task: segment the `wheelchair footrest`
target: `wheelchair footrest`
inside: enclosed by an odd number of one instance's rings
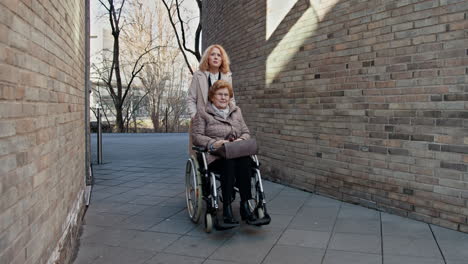
[[[231,229],[235,227],[237,227],[240,225],[238,224],[229,224],[225,223],[222,221],[216,221],[215,224],[215,229],[220,231],[222,230],[226,230]]]
[[[249,224],[259,226],[263,225],[267,225],[270,224],[271,220],[271,216],[270,218],[269,214],[265,213],[265,216],[263,218],[257,219]]]

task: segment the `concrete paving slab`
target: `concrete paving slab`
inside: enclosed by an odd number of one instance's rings
[[[95,192],[97,193],[93,193],[92,196],[93,201],[99,201],[112,196],[114,194],[110,193],[100,192]]]
[[[443,264],[445,263],[443,259],[439,258],[428,258],[424,257],[404,256],[397,256],[388,254],[384,254],[384,263],[387,264],[399,264],[403,263],[420,264]]]
[[[187,233],[196,227],[188,217],[187,217],[183,219],[174,219],[170,218],[166,219],[155,225],[149,229],[151,231],[168,233],[179,234],[185,234]]]
[[[93,195],[97,195],[102,193],[111,194],[122,194],[132,190],[134,190],[134,188],[128,187],[113,186],[105,185],[96,185],[99,186],[103,186],[108,187],[103,190],[99,192],[93,193]],[[113,188],[108,188],[111,187]]]
[[[158,205],[146,207],[146,208],[138,213],[138,215],[150,216],[155,217],[159,217],[168,218],[184,210],[178,207],[164,206],[162,206],[158,204]]]
[[[317,248],[326,249],[331,236],[331,232],[326,232],[312,231],[291,229],[287,229],[282,235],[279,240],[277,244],[281,245],[285,245],[296,246]]]
[[[338,208],[341,206],[342,202],[337,200],[332,199],[327,197],[315,195],[313,195],[309,197],[304,204],[304,207],[314,207],[319,208],[323,207],[328,208]]]
[[[85,225],[104,226],[110,227],[111,226],[118,226],[119,223],[123,220],[129,217],[128,215],[122,215],[103,213],[99,213],[87,212],[85,217],[84,222]]]
[[[468,262],[468,243],[467,241],[455,240],[438,240],[438,243],[442,252],[446,258],[446,259],[457,260],[465,260],[467,264]]]
[[[147,205],[152,206],[160,204],[165,201],[171,198],[167,197],[159,196],[137,195],[136,198],[128,202],[131,204]]]
[[[90,243],[93,244],[100,244],[110,246],[119,246],[126,241],[133,239],[138,233],[137,231],[133,230],[106,228],[91,235],[83,239],[84,244]]]
[[[238,232],[238,230],[236,229],[223,230],[222,232],[218,232],[206,233],[204,229],[204,225],[203,221],[200,221],[200,223],[196,225],[197,226],[185,235],[190,236],[194,236],[199,237],[210,238],[215,240],[220,239],[228,239],[230,238]]]
[[[138,249],[156,252],[157,251],[162,251],[175,241],[180,238],[180,235],[174,234],[163,233],[155,232],[148,232],[136,231],[133,236],[128,239],[125,239],[120,242],[119,246],[122,247],[134,249]]]
[[[376,254],[381,254],[381,240],[380,236],[374,235],[361,234],[339,233],[334,233],[331,239],[329,246],[330,249],[346,251],[358,252]]]
[[[163,221],[164,221],[165,218],[161,218],[157,217],[158,218],[142,215],[135,215],[129,217],[118,223],[118,227],[124,229],[138,230],[143,231],[147,230]]]
[[[105,227],[99,226],[97,226],[86,224],[86,228],[83,228],[83,231],[81,235],[81,239],[86,238],[96,233],[97,232],[102,230],[106,228]]]
[[[289,227],[294,229],[315,231],[332,232],[336,219],[335,213],[327,213],[321,214],[318,212],[314,212],[314,210],[307,209],[307,211],[303,210],[303,211],[295,215]]]
[[[278,198],[278,196],[273,200],[271,200],[270,205],[268,208],[270,213],[274,214],[291,215],[296,215],[302,205],[296,198]]]
[[[143,263],[149,259],[154,255],[152,252],[141,250],[128,249],[119,247],[115,247],[97,244],[89,244],[81,247],[77,257],[74,263],[79,264],[109,264],[126,263],[139,264]]]
[[[370,220],[356,219],[338,218],[335,223],[334,232],[343,233],[349,233],[364,234],[375,235],[380,236],[381,232],[381,221],[372,219]]]
[[[119,194],[115,194],[107,198],[103,199],[103,202],[113,202],[122,204],[123,203],[127,203],[134,200],[139,197],[138,195],[131,193],[121,193]]]
[[[209,259],[205,261],[204,260],[203,264],[239,264],[239,262],[230,261],[216,260],[211,260]]]
[[[394,255],[415,256],[431,258],[443,259],[440,251],[435,240],[426,238],[416,238],[409,236],[401,236],[383,235],[383,246],[384,254]]]
[[[281,229],[286,229],[290,224],[294,216],[286,215],[272,214],[270,213],[271,218],[275,220],[272,220],[269,226],[274,228]]]
[[[467,263],[466,259],[457,259],[459,260],[446,259],[446,264],[465,264]]]
[[[379,254],[374,254],[355,252],[344,251],[332,250],[327,250],[324,260],[323,259],[323,264],[382,264],[382,256]],[[400,262],[399,264],[406,263],[404,262]]]
[[[261,263],[263,259],[267,256],[274,244],[273,242],[267,243],[268,242],[260,243],[247,240],[243,240],[236,238],[232,238],[226,242],[223,246],[217,249],[208,259],[222,260],[226,260],[233,261],[241,263],[252,263],[254,264]]]
[[[337,218],[348,219],[369,220],[379,220],[380,218],[380,212],[379,212],[375,210],[362,207],[356,205],[352,205],[344,203],[343,203]]]
[[[223,245],[228,238],[218,237],[219,238],[205,237],[187,236],[183,236],[173,243],[169,247],[164,250],[164,252],[178,254],[178,255],[195,256],[193,257],[208,258],[218,248]]]
[[[325,249],[319,249],[303,247],[282,245],[276,245],[271,251],[266,258],[262,263],[265,264],[286,264],[284,263],[293,264],[302,264],[321,263],[324,255]]]
[[[206,259],[201,258],[185,256],[173,254],[165,253],[159,253],[146,262],[144,263],[147,264],[183,264],[181,263],[188,264],[198,264],[202,263]]]
[[[433,235],[431,230],[428,224],[414,220],[401,217],[402,216],[393,215],[386,213],[382,213],[382,231],[384,236],[388,235],[395,236],[409,237],[423,239],[433,240]]]

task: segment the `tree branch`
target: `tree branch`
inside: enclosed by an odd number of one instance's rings
[[[147,50],[138,57],[133,67],[130,81],[128,82],[127,87],[124,94],[122,98],[122,101],[124,101],[130,89],[132,83],[135,78],[144,67],[146,64],[147,63],[142,64],[139,68],[140,69],[136,70],[138,64],[143,57],[147,54],[153,50],[163,47],[165,46],[157,46]]]
[[[174,22],[171,14],[170,9],[165,0],[161,0],[163,3],[167,11],[169,18],[171,24],[177,39],[177,41],[179,48],[182,52],[183,56],[187,66],[189,69],[191,74],[193,75],[193,71],[186,55],[183,48],[181,43],[180,42],[180,38],[178,33]]]
[[[191,53],[198,58],[196,52],[192,50],[187,48],[186,45],[185,31],[184,27],[184,23],[181,16],[180,11],[178,0],[174,0],[176,1],[176,10],[178,18],[180,22],[181,34],[182,38],[183,46],[185,50]]]
[[[118,16],[117,21],[117,25],[119,23],[121,15],[123,8],[123,6],[125,2],[125,0],[123,0],[120,7]]]

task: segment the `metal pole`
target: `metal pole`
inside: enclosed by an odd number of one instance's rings
[[[168,107],[166,107],[165,116],[165,131],[167,134],[168,130]]]
[[[97,110],[98,126],[97,143],[98,164],[102,164],[102,133],[101,122],[101,118],[100,107],[98,107]]]

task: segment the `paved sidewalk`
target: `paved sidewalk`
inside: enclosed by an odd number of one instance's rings
[[[238,228],[226,231],[214,231],[210,234],[204,233],[202,224],[197,226],[189,220],[185,207],[185,196],[184,173],[187,145],[187,134],[110,134],[103,137],[103,165],[94,165],[95,185],[93,189],[91,204],[85,216],[79,251],[74,264],[95,263],[123,264],[190,263],[221,264],[236,263],[293,264],[297,263],[352,264],[404,264],[468,264],[468,234],[462,233],[345,203],[269,182],[264,182],[272,222],[269,226],[253,227],[243,224]],[[239,217],[237,203],[234,212]]]

